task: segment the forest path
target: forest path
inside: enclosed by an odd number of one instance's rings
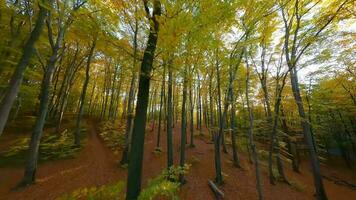
[[[87,120],[88,128],[88,139],[84,148],[76,158],[72,159],[53,161],[44,163],[39,165],[36,184],[30,186],[22,190],[16,191],[9,191],[21,180],[23,173],[23,168],[0,168],[0,200],[51,200],[80,188],[105,185],[119,181],[126,181],[127,174],[127,170],[118,167],[117,163],[121,156],[121,152],[115,156],[105,145],[97,133],[96,129],[97,123],[92,120]],[[179,193],[182,200],[215,200],[214,196],[207,184],[208,179],[213,180],[215,176],[214,165],[214,146],[207,137],[208,132],[205,128],[203,131],[206,137],[195,136],[195,148],[186,147],[186,162],[192,164],[191,168],[186,176],[187,183],[183,185]],[[239,153],[242,167],[243,169],[234,168],[231,161],[231,149],[228,148],[229,154],[222,153],[222,167],[224,178],[224,184],[220,187],[225,193],[225,199],[230,200],[252,200],[257,199],[255,180],[254,167],[248,161],[247,154]],[[300,174],[293,173],[287,163],[285,165],[285,171],[289,180],[298,181],[304,189],[300,192],[281,182],[274,186],[270,185],[268,181],[266,164],[261,162],[262,170],[263,191],[266,200],[302,200],[313,199],[313,183],[311,174],[307,163],[303,164]],[[162,127],[161,137],[161,142],[162,154],[153,153],[156,146],[157,129],[151,132],[149,127],[146,132],[143,168],[143,188],[147,184],[149,179],[158,175],[167,167],[166,154],[166,136],[165,131]],[[341,200],[356,199],[356,191],[335,184],[330,181],[325,180],[324,183],[330,200]],[[173,130],[174,158],[175,165],[179,164],[180,129],[180,125],[177,124]],[[335,170],[331,170],[328,168],[323,167],[323,173],[331,173],[340,174]],[[348,174],[347,180],[355,180],[353,174]],[[190,140],[190,135],[188,130],[188,144]],[[194,134],[198,135],[197,130]]]
[[[35,199],[37,200],[54,199],[64,194],[72,191],[78,188],[104,185],[105,184],[112,183],[120,179],[125,179],[127,173],[123,170],[118,170],[117,163],[117,159],[111,151],[104,146],[97,134],[95,128],[95,123],[88,119],[88,133],[87,142],[84,148],[76,158],[46,162],[38,166],[36,183],[26,188],[16,191],[9,191],[21,180],[23,173],[23,168],[17,168],[13,169],[9,168],[0,168],[0,175],[1,179],[0,184],[0,199],[7,199],[11,200],[16,199],[24,199],[28,200]]]

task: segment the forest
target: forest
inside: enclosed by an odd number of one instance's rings
[[[0,0],[0,200],[114,200],[118,199],[135,200],[208,200],[212,199],[251,200],[351,200],[356,198],[356,1],[352,0]]]

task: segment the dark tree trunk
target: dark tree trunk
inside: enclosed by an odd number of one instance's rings
[[[151,132],[153,132],[155,128],[155,107],[156,101],[155,103],[157,92],[157,88],[155,88],[155,89],[152,96],[151,97],[151,113],[150,111],[152,124],[151,128]]]
[[[121,161],[120,162],[121,165],[124,165],[129,163],[128,155],[129,153],[130,143],[130,139],[132,134],[133,126],[133,120],[134,116],[133,111],[134,107],[134,103],[135,87],[136,73],[135,69],[133,69],[132,76],[131,80],[130,85],[129,95],[127,103],[126,122],[125,140],[125,144],[123,152]]]
[[[40,108],[39,113],[36,120],[35,125],[33,132],[31,136],[30,144],[29,145],[28,156],[26,160],[25,171],[23,179],[20,185],[28,185],[34,182],[35,180],[37,166],[39,150],[40,141],[43,133],[43,127],[44,127],[48,109],[50,94],[50,88],[55,67],[58,55],[58,52],[62,45],[64,38],[65,27],[61,24],[59,27],[59,32],[57,37],[56,44],[52,48],[52,54],[47,63],[47,66],[44,74],[42,83],[41,87],[40,104]],[[49,29],[49,38],[53,43],[51,32],[51,23],[48,27]],[[53,3],[51,1],[51,6]]]
[[[156,145],[156,149],[158,150],[160,149],[160,145],[161,129],[162,113],[162,109],[164,101],[165,89],[166,71],[166,67],[164,65],[163,76],[163,81],[161,87],[160,101],[159,110],[158,128],[157,139]]]
[[[111,83],[110,78],[111,74],[110,69],[110,62],[105,69],[105,78],[104,83],[103,94],[106,94],[103,97],[104,99],[102,107],[102,110],[101,119],[106,119],[106,115],[109,96],[110,84]]]
[[[115,102],[113,117],[115,121],[116,118],[117,120],[118,114],[118,110],[120,103],[120,96],[123,79],[122,81],[123,76],[122,78],[123,74],[124,74],[122,68],[120,71],[119,81],[118,79],[119,83],[116,93]]]
[[[156,16],[161,16],[161,4],[159,0],[155,0],[153,3],[153,15],[150,19],[150,30],[149,34],[146,48],[144,54],[141,66],[141,70],[138,88],[137,105],[135,114],[133,130],[132,135],[130,155],[130,160],[128,168],[127,189],[127,193],[126,200],[136,200],[140,194],[141,186],[142,165],[144,149],[145,132],[146,124],[147,110],[149,95],[150,83],[150,79],[151,73],[158,37],[159,22],[157,21]],[[147,7],[147,1],[145,1],[145,7]]]
[[[123,149],[122,157],[120,163],[122,165],[128,164],[129,160],[128,156],[129,152],[130,144],[130,139],[132,134],[133,128],[133,120],[134,114],[133,116],[135,89],[136,73],[137,53],[138,43],[137,45],[138,27],[138,23],[139,22],[135,21],[135,25],[133,43],[134,43],[133,56],[133,65],[132,74],[129,91],[129,95],[127,101],[127,108],[126,113],[123,114],[123,116],[126,116],[126,123],[125,140],[124,151]],[[137,12],[137,8],[135,8],[135,12]]]
[[[233,160],[233,164],[236,168],[237,167],[241,168],[240,163],[239,157],[237,152],[236,137],[237,133],[236,128],[236,114],[235,103],[234,98],[233,91],[231,91],[231,100],[232,98],[231,105],[231,121],[230,119],[231,127],[231,140],[232,146]]]
[[[41,34],[48,11],[46,7],[39,5],[40,8],[38,17],[36,21],[35,26],[30,35],[29,39],[27,40],[23,49],[22,55],[11,78],[9,85],[5,92],[4,96],[2,99],[0,106],[0,136],[2,134],[6,124],[10,111],[18,93],[21,84],[23,79],[24,73],[27,67],[34,52],[34,46]],[[53,0],[47,0],[43,2],[52,8]]]
[[[21,185],[25,186],[30,184],[34,182],[36,173],[38,158],[40,141],[42,136],[44,126],[47,113],[49,100],[50,84],[54,68],[55,62],[52,55],[50,60],[45,73],[41,88],[40,105],[39,115],[37,117],[34,129],[31,138],[28,152],[28,156],[26,160],[25,171],[23,179]]]
[[[202,109],[201,94],[201,90],[200,81],[201,83],[200,77],[198,72],[198,86],[197,90],[198,89],[197,93],[198,97],[198,103],[197,107],[199,115],[199,118],[197,119],[197,123],[200,134],[202,134]]]
[[[254,162],[255,166],[256,182],[256,187],[258,194],[258,196],[259,200],[263,200],[264,199],[263,197],[262,188],[260,171],[259,164],[258,156],[256,148],[253,137],[253,133],[254,119],[252,110],[250,105],[249,96],[249,82],[250,78],[249,69],[249,65],[246,59],[246,68],[247,66],[246,72],[247,70],[246,79],[246,92],[245,90],[246,98],[246,102],[248,111],[249,121],[249,145],[251,149]]]
[[[76,146],[80,146],[80,138],[81,126],[80,126],[82,118],[84,111],[85,99],[88,85],[90,78],[90,67],[92,59],[94,52],[96,46],[97,38],[94,38],[88,57],[86,68],[86,74],[80,98],[80,103],[79,110],[76,122],[75,137],[75,144]]]
[[[195,147],[194,140],[194,110],[193,93],[193,88],[192,86],[193,84],[191,80],[190,85],[189,97],[190,107],[190,146],[191,148]]]
[[[118,69],[119,67],[118,66],[114,66],[115,68],[113,76],[112,82],[111,86],[112,85],[110,94],[111,98],[110,97],[109,112],[109,118],[110,120],[114,120],[114,101],[116,100],[115,98],[116,83],[117,75],[119,70]]]
[[[221,103],[222,99],[221,94],[221,86],[220,81],[221,83],[220,77],[220,73],[219,64],[216,65],[217,81],[218,99],[219,120],[219,140],[221,143],[223,148],[223,152],[227,154],[227,150],[225,140],[225,130],[224,132],[226,118],[228,105],[227,100],[224,104],[224,112],[222,115],[222,108]]]
[[[282,180],[282,181],[287,182],[287,180],[284,171],[281,158],[280,157],[280,151],[279,142],[277,134],[277,130],[278,126],[280,106],[282,98],[282,93],[286,82],[286,78],[288,74],[284,74],[283,77],[282,81],[282,85],[279,84],[279,77],[277,77],[276,90],[276,99],[274,107],[274,114],[273,125],[271,135],[272,141],[269,142],[273,142],[273,140],[276,140],[275,145],[270,146],[270,151],[274,151],[275,148],[276,150],[276,155],[277,167],[279,175]],[[274,184],[275,179],[274,178],[273,174],[270,174],[270,183]],[[272,162],[272,158],[270,158],[269,162]],[[272,152],[270,152],[270,156],[272,156]],[[270,173],[274,173],[271,170]]]
[[[167,164],[168,170],[173,164],[173,140],[172,136],[173,120],[173,104],[172,100],[173,92],[173,84],[172,66],[172,61],[169,61],[168,70],[168,84],[167,109]]]
[[[94,111],[93,107],[93,103],[94,95],[96,87],[96,77],[94,80],[93,86],[91,90],[89,104],[88,108],[89,114],[90,115],[92,115],[93,109]]]
[[[215,153],[214,152],[215,158],[215,171],[216,175],[215,182],[219,185],[223,183],[223,179],[221,169],[221,153],[220,151],[221,139],[223,132],[224,125],[221,107],[221,98],[220,81],[219,62],[217,59],[216,64],[217,79],[218,99],[218,109],[219,127],[219,131],[215,132],[214,133],[214,143],[215,149],[214,147]]]
[[[297,145],[295,141],[291,141],[291,140],[289,136],[288,141],[288,150],[289,152],[292,156],[292,165],[293,171],[299,173],[299,165],[297,153]],[[286,117],[284,113],[283,106],[282,102],[280,102],[280,108],[282,120],[282,127],[285,133],[286,133],[290,136],[289,133],[288,125],[287,124]]]
[[[210,120],[209,131],[211,135],[211,141],[214,141],[214,129],[215,125],[214,122],[215,114],[214,116],[213,101],[212,86],[212,82],[213,76],[212,78],[213,72],[212,70],[212,72],[209,79],[210,79],[209,82],[209,104],[210,116]]]
[[[296,103],[298,108],[298,112],[301,119],[301,125],[303,129],[304,138],[306,143],[307,143],[310,156],[310,161],[313,173],[314,179],[314,183],[318,200],[326,200],[327,198],[323,184],[322,179],[318,157],[316,152],[314,146],[312,135],[310,131],[310,126],[304,110],[303,101],[300,92],[296,68],[293,66],[294,67],[290,67],[290,76],[293,94]]]
[[[184,167],[185,163],[185,152],[186,138],[187,120],[186,102],[187,100],[187,66],[185,66],[184,73],[183,93],[182,110],[181,116],[182,114],[181,123],[181,135],[180,154],[180,166],[183,167]],[[183,174],[180,174],[179,179],[180,183],[182,184],[185,182]]]

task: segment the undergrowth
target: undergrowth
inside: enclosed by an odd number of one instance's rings
[[[168,170],[164,170],[160,175],[148,181],[147,187],[143,188],[137,200],[151,200],[155,199],[159,197],[165,197],[170,199],[175,200],[179,199],[177,193],[178,193],[180,184],[178,180],[180,174],[186,174],[191,166],[186,164],[184,167],[172,167]],[[125,186],[123,180],[113,184],[105,185],[99,187],[95,187],[85,188],[78,189],[69,194],[66,194],[56,200],[78,200],[82,199],[95,200],[120,200],[125,199],[124,186]]]
[[[77,200],[81,199],[96,200],[118,200],[123,199],[123,195],[124,183],[125,182],[121,181],[114,184],[106,185],[98,187],[83,188],[75,190],[75,191],[69,194],[65,194],[65,195],[57,199],[58,200]]]
[[[62,159],[71,158],[75,157],[80,150],[81,147],[74,146],[74,133],[66,130],[60,134],[45,134],[41,139],[39,150],[39,162],[43,162],[45,161]],[[30,138],[26,137],[27,138],[22,138],[15,141],[11,148],[7,150],[0,153],[0,166],[22,166],[25,162],[26,156],[28,149]],[[82,129],[81,132],[82,141],[83,143],[84,135],[85,129]]]
[[[104,141],[107,146],[115,153],[113,154],[118,154],[119,151],[123,148],[125,141],[125,134],[124,132],[125,130],[123,126],[120,126],[118,127],[119,124],[123,124],[121,123],[117,123],[109,121],[104,121],[99,124],[99,134]]]
[[[296,191],[303,192],[305,190],[306,186],[303,184],[295,180],[289,180],[289,185],[290,183],[291,188],[295,189]]]

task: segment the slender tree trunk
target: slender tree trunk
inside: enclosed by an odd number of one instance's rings
[[[250,105],[249,96],[249,82],[250,78],[249,69],[249,65],[246,60],[247,73],[246,76],[246,92],[245,90],[246,98],[246,102],[248,111],[249,119],[249,145],[252,151],[252,155],[254,162],[255,166],[256,182],[256,186],[259,200],[263,200],[264,199],[262,191],[262,187],[260,171],[259,164],[258,156],[255,144],[254,143],[253,133],[254,119],[252,110]]]
[[[49,100],[50,84],[53,72],[54,71],[55,57],[51,56],[48,66],[44,75],[44,79],[42,83],[41,90],[40,108],[38,117],[37,117],[33,133],[32,134],[29,147],[28,156],[26,160],[25,171],[23,179],[20,185],[26,186],[34,182],[36,173],[38,158],[40,140],[42,136],[44,126],[47,113]]]
[[[157,92],[157,88],[155,88],[155,89],[152,96],[151,97],[151,121],[152,121],[151,128],[151,132],[153,132],[155,128],[155,105],[156,101],[155,103]]]
[[[272,139],[276,139],[275,146],[276,147],[273,146],[271,147],[276,149],[276,155],[277,167],[279,174],[279,175],[282,180],[282,181],[287,182],[287,180],[284,173],[282,162],[280,156],[280,150],[279,143],[278,139],[277,132],[279,117],[280,105],[282,96],[282,92],[284,87],[287,74],[285,74],[283,78],[283,82],[281,86],[280,86],[278,81],[277,80],[276,91],[277,97],[276,95],[276,100],[274,108],[274,115],[272,131]],[[270,176],[270,181],[273,185],[275,183],[273,182],[271,182],[271,178]],[[274,182],[274,177],[272,173],[273,179]],[[273,151],[275,149],[269,149]],[[271,151],[270,154],[272,154]]]
[[[26,162],[25,173],[21,185],[27,185],[33,183],[35,180],[35,176],[37,167],[39,146],[43,131],[43,127],[44,127],[48,109],[50,94],[50,88],[55,67],[58,55],[58,52],[62,45],[64,39],[64,35],[65,29],[63,25],[59,25],[59,31],[56,43],[52,48],[52,54],[48,61],[46,69],[44,75],[41,87],[40,106],[39,114],[36,120],[35,127],[31,137],[29,148],[29,153]],[[50,40],[52,40],[52,35],[49,35]],[[51,25],[50,23],[49,29]]]
[[[164,101],[165,88],[166,72],[166,68],[167,67],[163,66],[164,67],[163,74],[163,81],[161,87],[160,101],[159,110],[158,128],[157,139],[156,146],[156,150],[159,150],[160,148],[160,141],[161,129],[162,113],[162,109]]]
[[[210,118],[210,122],[209,131],[211,135],[211,141],[214,141],[214,128],[215,126],[214,122],[215,114],[214,116],[213,101],[212,86],[212,82],[213,76],[212,78],[213,73],[211,73],[209,82],[209,102]]]
[[[22,98],[20,95],[17,99],[17,102],[16,109],[12,117],[12,120],[10,121],[14,122],[16,121],[18,114],[22,106]]]
[[[190,146],[191,148],[195,147],[194,140],[194,110],[193,93],[193,88],[192,86],[193,84],[191,80],[190,87],[189,95],[190,109]]]
[[[93,86],[91,90],[90,96],[89,107],[88,106],[89,115],[92,115],[93,107],[93,99],[95,99],[94,97],[96,86],[96,77],[94,80]]]
[[[130,145],[130,136],[132,135],[133,121],[134,116],[133,111],[134,107],[133,102],[134,104],[135,86],[136,74],[135,69],[133,69],[131,81],[130,86],[129,95],[127,103],[127,110],[126,125],[125,140],[125,144],[122,156],[120,163],[122,165],[128,164],[129,160],[128,157]]]
[[[236,137],[237,133],[236,128],[236,118],[235,113],[236,115],[235,103],[234,98],[233,91],[231,91],[231,97],[232,101],[231,104],[231,121],[230,119],[231,127],[231,138],[232,146],[233,160],[233,164],[236,168],[237,167],[241,168],[240,163],[239,157],[237,152]]]
[[[187,65],[186,65],[184,70],[184,74],[183,93],[182,107],[182,111],[181,116],[182,114],[181,121],[181,136],[180,155],[180,166],[183,167],[184,167],[185,163],[185,154],[186,138],[187,120],[186,102],[187,100]],[[184,175],[182,174],[180,174],[179,179],[181,184],[185,183]]]
[[[123,76],[122,78],[123,74],[123,70],[122,69],[120,70],[119,85],[116,92],[115,103],[113,117],[115,119],[117,119],[118,111],[120,103],[120,96],[123,79],[122,81]]]
[[[347,140],[351,145],[351,147],[354,153],[356,154],[356,146],[352,138],[352,136],[348,127],[339,109],[337,111],[342,124],[343,124],[345,135],[346,133]],[[349,153],[350,155],[350,152]]]
[[[85,99],[88,85],[90,77],[90,67],[92,59],[96,45],[97,38],[95,37],[92,44],[88,57],[86,69],[86,74],[85,79],[82,90],[80,99],[80,103],[79,110],[76,122],[75,137],[75,144],[76,146],[80,146],[80,138],[81,126],[80,126],[82,118],[84,111]]]
[[[291,141],[290,136],[288,139],[288,148],[289,152],[292,156],[292,168],[294,172],[300,173],[299,168],[297,152],[298,151],[296,142],[295,141]],[[289,131],[287,123],[285,113],[284,115],[283,105],[281,101],[280,103],[280,108],[282,120],[282,127],[285,133],[289,134]]]
[[[220,185],[221,184],[223,183],[223,179],[221,169],[221,153],[220,151],[221,139],[223,132],[223,128],[224,128],[222,112],[221,107],[221,99],[220,80],[219,66],[219,62],[217,59],[216,64],[217,79],[218,99],[218,109],[219,127],[219,131],[213,133],[215,134],[214,136],[215,156],[215,169],[216,175],[215,182]]]
[[[168,170],[173,164],[173,140],[172,136],[173,120],[173,104],[172,100],[173,92],[173,84],[172,65],[171,67],[172,61],[169,61],[168,70],[168,84],[167,109],[167,164]]]
[[[321,175],[320,166],[317,154],[314,148],[313,140],[312,135],[310,131],[310,126],[304,110],[303,101],[300,93],[298,80],[297,73],[295,66],[291,67],[290,68],[290,76],[293,94],[296,103],[298,108],[298,112],[301,119],[301,125],[303,129],[304,138],[306,143],[307,143],[310,156],[310,161],[313,173],[314,179],[314,183],[318,200],[326,200],[327,198],[323,184]]]
[[[24,73],[33,54],[34,50],[34,46],[41,34],[48,11],[46,7],[39,5],[40,8],[38,17],[36,21],[35,26],[30,35],[29,39],[27,40],[23,49],[22,55],[16,67],[14,74],[13,74],[8,87],[2,100],[0,106],[0,136],[2,134],[6,124],[10,111],[18,93],[21,84],[23,79]],[[43,3],[47,4],[51,8],[54,0],[45,0]]]
[[[161,16],[161,4],[159,0],[155,0],[153,3],[153,16],[149,18],[152,23],[150,23],[150,30],[149,34],[146,48],[144,54],[141,66],[141,70],[139,83],[138,87],[137,104],[132,135],[130,155],[130,160],[128,169],[127,188],[127,193],[126,200],[135,200],[138,198],[141,188],[142,163],[143,159],[144,147],[145,134],[147,111],[148,101],[149,97],[150,81],[150,77],[157,43],[158,37],[159,22],[157,21],[156,16]],[[147,6],[147,0],[144,5]]]
[[[111,86],[112,85],[110,94],[111,98],[110,97],[109,112],[109,118],[110,120],[114,120],[114,100],[116,100],[115,98],[116,82],[117,76],[119,69],[118,71],[118,66],[114,66],[115,68],[113,76],[112,82]]]
[[[225,153],[227,153],[227,150],[225,140],[225,130],[224,132],[226,117],[227,113],[228,103],[224,103],[224,115],[222,115],[222,111],[221,102],[222,100],[221,95],[220,72],[219,65],[216,65],[217,78],[218,100],[219,118],[219,135],[222,145],[224,154]]]
[[[110,63],[107,67],[107,71],[106,69],[105,74],[104,91],[104,101],[102,109],[102,114],[101,119],[103,119],[105,120],[107,115],[106,112],[107,114],[107,109],[109,97],[110,86],[111,84],[109,83],[111,83],[110,79],[111,75],[110,68]]]
[[[199,119],[197,119],[198,128],[200,133],[198,134],[202,134],[202,109],[201,94],[201,90],[200,81],[201,83],[200,77],[198,72],[198,94],[197,92],[198,98],[198,105],[197,107],[199,115]]]

